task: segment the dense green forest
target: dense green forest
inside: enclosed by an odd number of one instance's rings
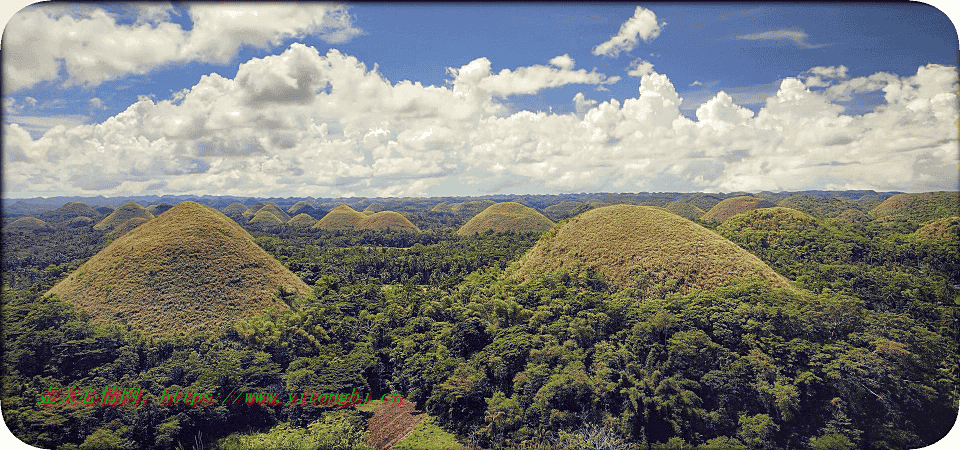
[[[751,253],[795,285],[776,289],[760,278],[743,278],[719,289],[683,291],[623,287],[596,270],[554,271],[523,282],[512,276],[518,259],[541,239],[539,231],[457,232],[476,212],[460,198],[431,203],[381,202],[377,208],[398,211],[421,230],[323,229],[246,220],[241,213],[227,214],[254,236],[255,242],[313,289],[287,310],[270,312],[208,332],[185,335],[145,335],[128,326],[93,317],[45,292],[123,234],[95,227],[110,211],[82,222],[66,216],[48,226],[13,226],[15,217],[4,217],[3,262],[3,416],[9,429],[25,443],[51,449],[149,448],[222,449],[271,448],[338,449],[393,448],[744,449],[901,449],[927,446],[947,434],[957,418],[960,327],[960,240],[955,223],[936,239],[916,231],[934,220],[958,215],[955,192],[941,200],[924,198],[920,215],[896,214],[879,197],[860,192],[831,197],[767,195],[759,208],[733,215],[722,222],[698,222]],[[389,413],[417,425],[407,439],[391,443],[390,420],[375,420],[377,408],[295,407],[222,401],[218,395],[235,392],[272,392],[284,400],[303,392],[348,393],[354,390],[379,397],[400,394],[411,407]],[[49,388],[102,388],[138,388],[157,398],[166,389],[213,394],[218,401],[204,407],[152,401],[140,406],[94,407],[44,406],[39,403]],[[610,203],[644,203],[626,194],[594,201],[581,197],[509,198],[559,221]],[[682,210],[706,212],[733,195],[661,195],[647,199],[654,207],[683,202]],[[336,205],[315,203],[318,220]],[[374,202],[358,202],[351,206],[359,212]]]

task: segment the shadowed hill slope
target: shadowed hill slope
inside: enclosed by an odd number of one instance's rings
[[[680,201],[673,201],[664,206],[665,209],[692,221],[695,221],[701,218],[706,213],[702,209],[692,204]]]
[[[721,223],[733,215],[743,213],[755,209],[773,207],[777,205],[767,200],[746,196],[740,196],[726,199],[718,203],[714,206],[701,217],[702,222],[710,222]]]
[[[155,217],[144,208],[135,202],[131,202],[123,205],[115,210],[97,224],[94,229],[103,231],[112,229],[133,218],[140,217],[148,220]]]
[[[773,287],[789,287],[791,283],[753,255],[718,234],[673,213],[657,207],[628,205],[612,205],[585,212],[560,224],[548,233],[517,262],[513,277],[524,282],[536,275],[562,269],[569,272],[577,272],[592,268],[604,273],[613,284],[622,287],[639,287],[645,294],[660,295],[670,292],[685,292],[695,289],[711,289],[729,284],[736,277],[757,276],[770,282]]]
[[[316,229],[335,230],[343,230],[354,229],[357,225],[365,216],[361,213],[346,205],[339,205],[328,213],[315,224],[312,227]]]
[[[923,223],[946,217],[960,216],[960,192],[935,192],[911,194],[901,194],[890,197],[870,211],[870,215],[879,221],[903,221]]]
[[[40,219],[49,223],[56,223],[66,221],[73,218],[80,217],[100,218],[104,215],[83,202],[70,202],[53,211],[48,211],[39,215]]]
[[[153,215],[157,216],[165,212],[173,207],[173,205],[166,203],[151,205],[145,208],[149,212]]]
[[[306,214],[316,219],[319,210],[309,203],[305,201],[299,201],[289,208],[286,212],[292,216],[298,215],[302,213]]]
[[[252,219],[255,214],[266,205],[261,202],[257,202],[250,206],[241,214],[244,219],[248,221]]]
[[[405,230],[419,232],[419,228],[411,222],[405,217],[398,213],[393,211],[382,211],[371,214],[359,221],[356,227],[358,229],[383,230],[387,229],[398,230]]]
[[[916,231],[916,237],[923,240],[955,240],[960,241],[960,217],[954,216],[941,219],[931,222],[923,226]]]
[[[552,228],[554,224],[551,220],[534,209],[514,202],[504,202],[490,206],[471,219],[456,232],[460,235],[471,235],[478,232],[492,231],[497,232],[511,231],[518,232],[543,232]]]
[[[182,202],[161,216],[136,228],[113,242],[48,291],[91,315],[96,321],[126,324],[146,334],[179,334],[218,327],[272,308],[289,308],[282,297],[295,294],[308,295],[309,287],[255,243],[252,237],[231,219],[212,208],[195,202]]]
[[[107,236],[114,239],[119,237],[147,222],[152,219],[148,219],[141,217],[134,217],[119,225],[115,227],[107,233]]]

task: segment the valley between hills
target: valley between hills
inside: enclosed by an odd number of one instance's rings
[[[633,193],[424,198],[250,198],[195,196],[3,199],[3,418],[14,435],[32,446],[55,449],[513,449],[899,449],[924,447],[941,439],[955,425],[960,397],[960,192],[805,191],[777,193]],[[402,394],[404,403],[380,402],[342,408],[228,403],[71,406],[70,390],[103,390],[111,386],[153,393],[182,390],[195,393],[268,392],[283,398],[305,392],[364,392],[375,398]],[[65,392],[62,406],[40,404],[53,389]]]

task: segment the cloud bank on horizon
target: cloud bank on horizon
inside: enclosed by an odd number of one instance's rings
[[[340,4],[211,4],[188,5],[189,30],[181,10],[158,4],[110,12],[96,6],[34,6],[17,13],[4,32],[3,196],[59,195],[194,194],[277,196],[414,196],[519,193],[861,189],[912,191],[956,190],[958,181],[958,67],[929,62],[908,73],[877,72],[855,77],[846,65],[812,66],[775,81],[775,90],[751,110],[720,88],[687,115],[676,87],[645,47],[680,27],[641,6],[631,16],[606,20],[606,38],[517,67],[493,70],[497,55],[479,56],[458,67],[447,67],[445,83],[387,79],[376,61],[365,61],[338,46],[378,33]],[[37,89],[62,86],[65,94],[82,97],[104,83],[133,84],[159,70],[199,63],[229,65],[239,66],[231,77],[212,70],[173,93],[151,92],[106,119],[87,124],[89,112],[106,108],[103,99],[90,97],[83,109],[52,117],[29,113],[44,102],[28,95]],[[792,45],[807,52],[832,47],[799,29],[733,33],[735,45]],[[562,88],[578,90],[562,112],[518,108],[515,99]],[[591,55],[628,73],[628,79],[581,67],[579,60]],[[873,95],[878,105],[863,114],[848,114],[842,102]],[[597,100],[607,89],[638,81],[632,97]],[[243,48],[254,48],[266,54],[236,62]],[[679,86],[712,87],[699,79]],[[311,38],[330,45],[324,48],[302,42]]]

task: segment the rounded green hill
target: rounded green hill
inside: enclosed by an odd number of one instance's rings
[[[590,207],[585,203],[577,201],[565,200],[549,206],[543,209],[543,214],[553,220],[560,220],[574,216],[577,211],[587,210]]]
[[[314,217],[318,210],[314,206],[309,203],[305,201],[299,201],[289,208],[286,212],[292,216],[298,215],[302,213],[308,214],[309,216]]]
[[[809,214],[790,208],[778,206],[753,210],[732,216],[726,220],[718,227],[718,231],[722,230],[733,231],[742,229],[776,231],[795,231],[808,230],[819,226],[817,220]]]
[[[257,215],[261,212],[267,212],[271,213],[281,220],[284,223],[290,220],[291,216],[289,215],[274,204],[268,204],[257,210]]]
[[[256,213],[266,205],[261,202],[257,202],[250,206],[241,214],[244,219],[248,221],[253,218]]]
[[[801,211],[816,217],[829,218],[833,218],[837,217],[849,209],[859,209],[859,205],[855,202],[834,198],[829,198],[806,195],[796,195],[785,198],[778,203],[778,206],[786,207]]]
[[[355,228],[359,229],[382,230],[390,229],[393,230],[402,230],[420,232],[419,228],[402,215],[393,211],[381,211],[369,215],[360,220]]]
[[[260,313],[268,309],[289,307],[284,298],[295,294],[309,295],[309,287],[255,243],[252,237],[235,222],[213,208],[194,202],[182,202],[161,216],[138,227],[117,239],[48,291],[91,315],[95,321],[126,324],[146,334],[181,334],[228,325],[241,318]]]
[[[263,208],[250,219],[249,223],[253,225],[266,226],[279,226],[284,224],[285,222],[273,212],[266,209],[267,208]]]
[[[313,226],[318,220],[306,213],[300,213],[288,220],[287,225],[299,228],[309,228]]]
[[[925,240],[949,240],[960,241],[960,217],[955,216],[936,220],[925,225],[918,229],[915,234],[918,239]]]
[[[960,216],[960,192],[952,191],[945,192],[935,192],[911,194],[901,194],[890,197],[870,211],[870,215],[880,222],[893,221],[906,221],[920,223],[924,223],[945,217]]]
[[[550,219],[532,208],[514,202],[494,203],[471,219],[456,232],[460,235],[471,235],[475,233],[488,231],[501,232],[509,231],[518,232],[544,232],[550,229],[555,225]]]
[[[115,210],[97,224],[94,229],[103,231],[110,230],[133,218],[138,217],[149,219],[155,217],[144,208],[135,202],[130,202],[123,205]]]
[[[46,231],[52,231],[54,228],[44,221],[34,217],[21,217],[3,228],[3,232],[23,232]]]
[[[225,215],[232,216],[241,216],[248,208],[248,207],[239,202],[234,202],[229,205],[221,210]]]
[[[49,223],[56,223],[66,221],[78,217],[104,217],[101,213],[83,202],[70,202],[53,211],[44,212],[39,218]]]
[[[315,224],[313,226],[314,229],[336,230],[347,230],[356,228],[357,224],[366,216],[347,205],[341,204],[328,213]]]
[[[511,276],[524,282],[537,275],[560,270],[575,273],[591,268],[600,271],[614,284],[620,287],[638,287],[646,294],[661,294],[674,291],[685,292],[696,289],[711,289],[729,284],[737,277],[757,276],[768,281],[775,287],[789,287],[790,283],[755,256],[714,232],[678,215],[658,207],[630,205],[613,205],[587,211],[560,224],[548,233],[518,261]]]
[[[689,220],[695,221],[701,218],[706,213],[702,209],[692,204],[681,201],[673,201],[664,206],[665,209]]]
[[[740,196],[726,199],[718,203],[707,211],[701,218],[702,221],[707,222],[721,223],[733,215],[760,208],[774,207],[777,206],[768,200],[747,196]]]

